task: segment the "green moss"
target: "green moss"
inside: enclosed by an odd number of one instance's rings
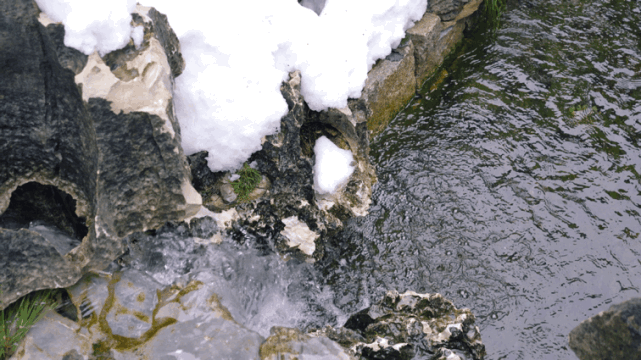
[[[238,195],[238,201],[246,201],[249,199],[249,195],[257,186],[261,182],[262,178],[261,174],[256,170],[252,168],[246,163],[244,163],[243,168],[235,173],[241,177],[231,183],[235,193]]]

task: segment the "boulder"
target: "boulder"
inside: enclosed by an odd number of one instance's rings
[[[21,265],[17,267],[13,258],[0,256],[0,309],[32,290],[73,285],[86,271],[102,269],[124,252],[122,239],[131,233],[156,228],[169,221],[179,221],[197,212],[202,200],[190,183],[189,167],[180,145],[180,130],[174,115],[172,100],[172,80],[184,67],[177,39],[168,25],[166,17],[152,9],[139,6],[133,16],[133,25],[144,27],[144,40],[137,49],[132,42],[124,48],[101,57],[97,53],[87,56],[63,45],[64,31],[62,25],[53,23],[42,14],[32,0],[12,0],[0,3],[0,38],[3,48],[0,58],[4,68],[0,76],[0,173],[0,226],[3,240],[0,244],[0,255],[22,253]],[[66,233],[77,245],[61,254],[48,237],[27,229],[43,222]]]
[[[449,360],[462,359],[483,359],[486,354],[480,335],[478,327],[474,325],[475,318],[469,309],[457,309],[454,305],[439,294],[420,294],[409,291],[401,295],[394,291],[389,291],[381,301],[351,316],[342,328],[335,329],[329,326],[316,332],[337,342],[350,350],[351,354],[362,359],[412,359],[416,358],[438,360],[445,358]]]
[[[620,359],[637,360],[641,359],[641,298],[635,298],[613,306],[608,310],[600,313],[584,321],[569,333],[569,346],[581,360],[597,360]]]
[[[261,173],[263,180],[256,191],[243,201],[237,198],[230,184],[232,173],[211,173],[206,164],[207,153],[203,152],[189,156],[194,186],[203,197],[205,206],[212,211],[221,211],[236,207],[241,219],[236,227],[243,228],[241,236],[248,232],[264,238],[271,238],[280,252],[293,252],[309,260],[322,257],[324,249],[322,244],[325,237],[341,229],[346,219],[367,214],[371,200],[372,185],[377,181],[374,168],[369,161],[369,139],[383,130],[389,122],[415,95],[417,90],[434,72],[462,39],[464,30],[469,27],[482,0],[447,0],[439,3],[409,30],[406,37],[390,55],[376,63],[370,71],[360,98],[348,100],[348,107],[340,109],[331,108],[320,112],[310,111],[300,92],[300,72],[292,72],[288,81],[282,83],[281,92],[289,107],[289,113],[281,119],[280,133],[264,137],[262,148],[249,159],[250,165]],[[318,194],[313,187],[314,143],[323,135],[340,148],[351,151],[355,161],[355,168],[346,185],[332,194]]]

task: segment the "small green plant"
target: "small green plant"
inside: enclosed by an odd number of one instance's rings
[[[486,19],[492,28],[497,29],[500,24],[500,18],[506,6],[506,0],[485,0],[485,4],[484,6]]]
[[[594,122],[594,116],[598,114],[598,110],[596,106],[588,107],[590,106],[583,104],[585,105],[572,106],[568,109],[570,116],[572,119],[571,123],[574,125],[581,124],[590,124]]]
[[[30,328],[44,316],[46,312],[55,307],[55,303],[50,290],[46,290],[33,293],[23,297],[21,301],[10,305],[5,309],[0,312],[0,360],[4,359],[16,351],[19,344],[26,335]]]
[[[257,186],[260,182],[262,178],[261,174],[256,170],[252,168],[246,163],[243,166],[236,174],[240,176],[237,180],[231,182],[234,191],[238,196],[238,201],[247,201],[249,195]]]

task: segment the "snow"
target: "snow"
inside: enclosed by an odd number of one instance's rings
[[[351,165],[353,161],[353,157],[351,151],[341,149],[325,136],[321,136],[316,142],[314,149],[315,156],[314,175],[314,186],[316,191],[321,194],[328,194],[333,193],[342,185],[347,182],[355,167]]]
[[[181,126],[183,148],[188,155],[203,150],[209,151],[208,164],[212,171],[239,169],[252,153],[260,149],[264,136],[279,132],[281,118],[288,110],[279,87],[291,71],[301,70],[301,91],[310,109],[318,111],[331,107],[344,108],[347,104],[347,98],[359,98],[368,73],[376,60],[386,56],[400,43],[407,29],[423,16],[428,0],[304,0],[303,7],[295,0],[248,0],[238,1],[168,0],[139,0],[166,15],[181,44],[181,51],[186,62],[186,69],[175,81],[174,97],[176,113]],[[137,46],[142,40],[140,30],[131,28],[131,13],[135,8],[135,0],[88,1],[84,0],[36,0],[39,8],[55,21],[62,21],[65,26],[65,44],[88,54],[97,51],[102,55],[125,46],[132,37]]]

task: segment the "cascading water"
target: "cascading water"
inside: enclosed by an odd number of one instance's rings
[[[179,284],[183,289],[197,281],[202,286],[189,301],[219,302],[238,325],[267,337],[272,325],[306,328],[345,324],[348,315],[381,298],[386,290],[438,293],[475,312],[490,359],[574,359],[567,345],[567,335],[579,322],[617,303],[639,295],[641,274],[641,175],[641,153],[638,142],[641,132],[641,3],[621,0],[524,0],[511,2],[496,33],[489,29],[471,34],[460,51],[421,92],[421,97],[408,106],[373,143],[371,153],[379,178],[369,216],[350,220],[344,231],[327,240],[324,259],[314,264],[279,257],[266,240],[237,234],[241,241],[227,238],[220,244],[201,243],[178,228],[161,230],[152,235],[140,235],[130,246],[129,253],[109,269],[123,274],[93,278],[93,286],[82,283],[71,290],[73,297],[85,296],[80,316],[88,319],[104,304],[116,307],[113,297],[141,308],[134,317],[114,311],[112,334],[143,334],[155,325],[140,320],[153,315],[161,290]],[[58,233],[34,223],[43,233]],[[225,351],[235,352],[233,341]],[[206,315],[196,312],[195,321]]]

